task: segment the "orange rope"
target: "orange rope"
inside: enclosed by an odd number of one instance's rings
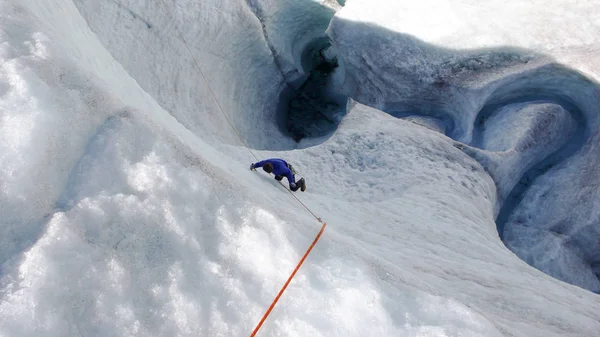
[[[276,297],[273,301],[268,309],[250,336],[250,337],[254,337],[272,310],[283,293],[308,255],[319,239],[325,228],[327,222],[324,222],[318,234],[315,239],[307,250],[302,258],[293,271],[284,285],[281,289]]]
[[[167,7],[167,12],[170,16],[176,31],[192,58],[200,74],[220,111],[224,116],[231,127],[237,135],[244,146],[258,162],[258,158],[248,146],[237,130],[232,122],[222,108],[218,100],[209,83],[203,73],[200,65],[184,37],[182,33],[176,25],[174,15],[168,8],[163,0],[162,2],[165,7]],[[268,316],[283,293],[308,255],[319,239],[325,228],[326,224],[324,222],[317,236],[300,261],[284,285],[252,333],[250,337],[254,337]],[[321,218],[317,217],[309,208],[296,197],[292,191],[288,190],[295,199],[321,223],[322,223]],[[119,5],[117,2],[113,1],[115,4]]]

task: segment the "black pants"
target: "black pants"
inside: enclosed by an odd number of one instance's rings
[[[290,190],[294,192],[298,190],[301,186],[299,184],[295,183],[292,185],[291,183],[289,186]],[[279,181],[281,181],[283,178],[283,176],[279,175],[275,175],[275,179]],[[294,177],[295,179],[295,176]]]

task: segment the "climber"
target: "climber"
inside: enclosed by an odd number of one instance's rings
[[[287,178],[289,185],[290,190],[296,192],[299,188],[303,193],[306,189],[306,184],[304,178],[302,178],[296,182],[295,179],[295,175],[296,173],[293,167],[284,160],[277,158],[272,158],[250,164],[250,170],[254,170],[257,168],[262,167],[265,172],[274,174],[276,180],[281,181],[285,175],[286,179]]]

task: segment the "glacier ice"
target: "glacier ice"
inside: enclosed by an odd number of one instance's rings
[[[524,127],[514,137],[520,167],[506,167],[498,173],[525,170],[531,157],[547,155],[538,141],[551,137],[557,148],[574,143],[556,129],[563,124],[584,131],[577,152],[553,166],[520,195],[506,221],[505,236],[528,230],[541,239],[533,243],[516,234],[513,249],[520,255],[557,248],[557,256],[521,256],[527,261],[557,268],[544,272],[571,272],[574,267],[586,272],[573,282],[585,287],[593,279],[587,268],[595,250],[572,250],[573,243],[593,238],[597,165],[597,61],[588,57],[593,41],[586,45],[574,37],[596,38],[587,30],[574,35],[572,25],[550,34],[535,24],[536,12],[550,8],[546,3],[521,3],[512,26],[492,36],[484,24],[476,38],[469,39],[478,20],[498,24],[513,18],[505,2],[442,2],[348,1],[342,10],[333,0],[261,1],[133,1],[9,0],[0,3],[0,289],[0,336],[129,336],[248,335],[321,226],[271,178],[246,169],[254,157],[284,156],[307,178],[309,189],[298,197],[328,222],[327,230],[261,330],[260,335],[315,336],[598,336],[600,296],[556,279],[526,264],[500,242],[494,220],[502,203],[499,187],[516,183],[492,174],[483,159],[465,155],[470,149],[489,159],[506,140],[494,135],[501,115],[491,114],[482,136],[485,146],[473,143],[478,107],[516,104],[525,88],[546,90],[549,96],[565,98],[515,110],[505,117]],[[294,142],[277,125],[277,100],[289,81],[303,78],[302,55],[310,41],[329,36],[332,47],[323,55],[340,61],[331,78],[331,88],[344,88],[352,98],[335,133]],[[459,61],[454,53],[468,42],[484,48],[492,41],[537,51],[475,54]],[[595,14],[592,2],[579,2],[570,9],[555,2],[557,10],[579,16]],[[410,81],[430,81],[427,90],[394,80],[394,69],[406,67]],[[444,49],[435,47],[435,34],[448,33]],[[398,37],[397,27],[412,27],[411,37]],[[391,31],[363,24],[368,22],[395,25]],[[549,111],[556,119],[532,118],[538,111]],[[584,122],[578,121],[567,101],[577,105]],[[383,58],[372,57],[369,43],[381,49]],[[556,61],[542,55],[551,43]],[[243,147],[229,121],[252,150]],[[512,29],[538,33],[538,40]],[[428,77],[419,66],[443,77]],[[376,44],[382,37],[395,43]],[[411,121],[393,117],[410,114]],[[488,69],[490,59],[500,65]],[[550,126],[533,132],[545,122]]]

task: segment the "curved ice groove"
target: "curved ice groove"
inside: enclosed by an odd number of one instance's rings
[[[521,78],[493,94],[489,104],[500,104],[508,99],[525,100],[529,98],[540,98],[549,99],[561,105],[570,113],[577,124],[577,129],[568,142],[527,170],[505,199],[496,219],[499,233],[506,245],[521,258],[537,268],[559,279],[595,292],[600,292],[600,273],[598,266],[597,246],[592,241],[599,236],[594,224],[597,220],[590,205],[596,196],[591,192],[586,192],[588,184],[594,184],[596,175],[587,168],[592,163],[597,163],[597,143],[593,138],[599,126],[599,111],[600,101],[599,86],[583,76],[560,65],[550,64],[536,71],[533,78]],[[551,194],[550,199],[546,199],[549,190]],[[526,83],[526,88],[518,88]],[[558,201],[549,202],[553,198]]]
[[[551,65],[544,69],[540,69],[532,74],[528,74],[498,89],[488,97],[487,102],[478,114],[475,124],[474,140],[476,143],[480,130],[476,127],[485,119],[495,112],[499,107],[510,104],[519,102],[545,101],[554,103],[561,106],[572,115],[577,124],[577,129],[573,137],[559,149],[550,154],[525,172],[517,185],[512,189],[498,214],[497,222],[501,238],[503,225],[511,211],[519,202],[526,186],[531,184],[539,175],[543,174],[560,162],[566,160],[576,153],[590,137],[590,130],[595,126],[590,124],[598,118],[593,114],[598,113],[597,109],[580,94],[597,90],[597,86],[582,76],[576,73],[557,65]],[[538,76],[548,71],[556,73],[544,76]]]
[[[551,94],[537,93],[528,95],[525,91],[516,91],[513,98],[508,97],[496,103],[489,103],[483,108],[478,116],[476,124],[479,124],[482,119],[494,113],[499,107],[510,104],[519,102],[526,103],[540,100],[557,104],[569,112],[576,122],[577,128],[572,137],[563,145],[559,149],[554,151],[525,171],[518,180],[506,195],[499,196],[499,199],[502,203],[496,219],[498,231],[500,238],[504,241],[504,226],[510,215],[522,199],[525,191],[534,182],[536,178],[552,169],[552,167],[574,155],[583,145],[589,136],[586,132],[587,126],[585,119],[580,109],[572,101]]]
[[[460,144],[455,145],[481,163],[495,180],[498,190],[498,209],[496,217],[497,228],[500,238],[504,241],[505,226],[512,214],[519,205],[528,189],[532,186],[537,178],[556,169],[559,164],[566,162],[574,155],[590,140],[591,132],[598,125],[597,120],[598,109],[594,106],[594,102],[600,103],[598,96],[598,86],[583,76],[562,66],[555,64],[549,64],[524,74],[500,86],[488,96],[482,108],[476,115],[472,134],[467,146]],[[494,174],[500,164],[498,161],[490,160],[490,151],[480,151],[478,147],[482,135],[481,124],[497,112],[501,107],[517,103],[532,104],[541,102],[556,104],[569,113],[575,122],[576,130],[569,130],[564,126],[568,139],[558,149],[554,149],[535,163],[524,167],[519,178],[512,181],[499,177]],[[455,121],[446,112],[421,114],[422,117],[437,118],[444,127],[441,131],[452,138],[456,138]],[[409,109],[412,107],[424,108],[417,102],[403,105],[405,109],[413,113],[388,111],[392,115],[399,117],[419,115],[418,110]],[[398,104],[387,104],[388,109],[393,106],[397,110]],[[562,278],[560,274],[552,276]],[[428,109],[435,111],[435,106]],[[593,95],[586,96],[587,92]]]

